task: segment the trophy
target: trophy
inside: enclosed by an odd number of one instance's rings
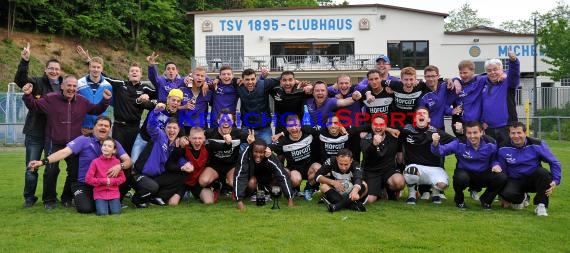
[[[256,194],[256,205],[259,206],[264,206],[266,204],[265,197],[265,192],[261,189],[259,189]]]
[[[279,186],[272,186],[271,189],[271,196],[273,200],[273,205],[271,209],[280,209],[278,199],[281,193],[281,187]]]

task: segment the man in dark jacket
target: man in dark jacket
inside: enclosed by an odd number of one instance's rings
[[[266,156],[267,148],[267,144],[262,140],[258,139],[249,145],[241,155],[234,176],[234,191],[239,210],[245,210],[245,205],[243,200],[246,196],[247,190],[252,191],[255,189],[266,190],[271,190],[271,186],[279,184],[284,195],[288,200],[288,207],[294,206],[291,183],[289,175],[275,155]]]
[[[29,42],[26,47],[22,50],[20,63],[18,67],[14,82],[21,88],[27,83],[33,83],[32,95],[36,98],[40,98],[51,92],[59,90],[59,85],[62,81],[60,74],[60,64],[58,60],[52,59],[47,61],[43,76],[33,77],[28,76],[30,49]],[[33,160],[39,160],[44,147],[44,128],[46,124],[46,116],[42,112],[29,110],[26,117],[23,132],[25,135],[26,157],[26,165]],[[26,169],[25,176],[24,193],[23,193],[25,201],[24,207],[28,208],[34,205],[38,199],[35,195],[38,178],[38,172]]]

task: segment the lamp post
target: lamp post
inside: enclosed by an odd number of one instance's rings
[[[533,96],[533,126],[534,132],[533,136],[537,138],[539,129],[538,130],[536,115],[537,117],[537,95],[538,91],[537,74],[537,56],[538,52],[537,43],[537,18],[536,13],[533,18],[534,28],[534,51],[533,58],[534,64],[533,79],[534,83]]]

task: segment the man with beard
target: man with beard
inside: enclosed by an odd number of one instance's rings
[[[453,178],[453,188],[455,192],[455,202],[457,207],[461,209],[466,209],[467,205],[465,204],[463,191],[468,187],[474,186],[476,188],[488,187],[479,199],[483,210],[489,210],[493,201],[507,180],[507,176],[502,170],[495,168],[491,169],[491,162],[496,159],[497,146],[494,139],[483,134],[483,130],[480,122],[468,122],[465,127],[466,133],[464,138],[456,139],[447,144],[441,145],[439,143],[440,137],[438,133],[433,133],[432,136],[433,141],[431,149],[432,153],[441,156],[448,155],[454,153],[457,159],[457,163]]]
[[[383,189],[385,189],[389,200],[397,200],[396,193],[405,188],[405,180],[401,172],[396,168],[396,155],[400,150],[401,145],[399,140],[391,135],[386,133],[386,121],[381,115],[372,118],[371,131],[371,138],[363,141],[363,159],[362,166],[364,174],[363,178],[366,180],[369,188],[367,202],[372,203],[382,196]]]
[[[24,143],[25,143],[26,164],[24,190],[23,192],[24,200],[24,207],[28,208],[34,205],[38,199],[35,195],[38,181],[38,175],[37,171],[30,171],[27,166],[31,160],[39,160],[44,149],[45,141],[45,137],[46,115],[38,111],[28,110],[23,130],[25,137]],[[21,59],[14,80],[18,87],[23,88],[25,84],[29,83],[33,84],[32,94],[34,98],[38,99],[47,95],[48,93],[60,90],[60,85],[63,80],[60,73],[61,69],[59,61],[55,59],[51,59],[46,62],[43,76],[33,77],[28,76],[30,52],[30,44],[28,42],[21,52]]]
[[[329,158],[324,164],[316,173],[316,179],[320,184],[320,189],[324,195],[323,200],[327,203],[327,207],[330,212],[338,211],[348,206],[355,211],[365,212],[366,210],[361,200],[367,193],[367,184],[362,181],[362,171],[357,162],[353,160],[351,151],[347,149],[341,149],[336,156]]]
[[[96,105],[90,103],[86,98],[77,95],[77,81],[76,77],[71,75],[63,78],[60,92],[52,92],[41,98],[35,99],[32,95],[33,85],[30,83],[26,84],[22,89],[24,93],[23,99],[26,106],[29,110],[43,112],[47,118],[45,129],[46,139],[46,156],[63,149],[68,142],[81,135],[81,123],[88,113],[95,115],[104,112],[108,106],[111,96],[111,92],[107,90],[103,92],[103,99]],[[46,210],[53,210],[56,206],[57,194],[56,189],[59,172],[59,162],[47,166],[44,172],[44,187],[42,199]],[[67,170],[67,176],[61,198],[63,205],[71,208],[73,195],[71,189],[71,184],[77,181],[78,163],[76,156],[70,156],[66,158]]]
[[[290,180],[289,175],[275,155],[268,155],[267,144],[261,140],[255,140],[250,144],[240,156],[234,178],[234,191],[237,203],[238,210],[245,210],[244,198],[247,196],[247,191],[252,192],[257,189],[266,191],[270,191],[272,186],[278,185],[281,187],[281,191],[288,200],[288,207],[294,207],[293,196],[293,192]]]
[[[404,177],[409,190],[409,196],[407,200],[407,204],[416,204],[416,185],[429,185],[432,189],[432,200],[434,204],[441,204],[440,190],[441,191],[448,187],[448,176],[442,167],[440,157],[431,152],[432,137],[433,133],[438,133],[440,137],[440,142],[444,144],[450,142],[454,137],[430,125],[429,111],[424,107],[420,107],[416,110],[415,121],[415,126],[408,124],[403,128],[399,137],[401,142],[403,143],[404,159],[406,166],[404,170]]]
[[[157,98],[159,102],[166,102],[168,95],[171,89],[175,89],[183,86],[184,82],[183,78],[180,77],[176,64],[173,62],[167,62],[165,65],[165,75],[163,76],[158,74],[156,63],[157,65],[156,59],[159,55],[154,52],[149,56],[147,56],[148,66],[148,77],[152,84],[155,86],[157,94]]]
[[[271,121],[272,121],[269,103],[269,90],[278,85],[278,83],[272,83],[266,80],[259,80],[256,75],[256,72],[252,69],[245,69],[242,73],[242,85],[238,87],[238,94],[240,98],[240,114],[242,135],[245,135],[251,131],[253,131],[256,139],[261,139],[267,143],[271,143],[271,137],[273,133],[271,126]],[[241,150],[245,150],[248,144],[242,143],[241,146]]]
[[[293,114],[302,117],[303,113],[303,105],[305,100],[310,97],[310,94],[312,90],[312,86],[304,82],[300,82],[295,79],[295,74],[291,71],[283,71],[279,79],[279,85],[269,90],[269,94],[274,100],[274,114],[277,119],[275,127],[275,134],[286,131],[284,121],[287,116]],[[265,79],[272,83],[274,79]]]
[[[34,161],[30,162],[29,167],[35,169],[40,166],[58,162],[71,156],[77,156],[79,162],[77,183],[73,184],[71,188],[74,194],[73,198],[77,212],[82,213],[92,213],[95,209],[93,198],[93,187],[85,183],[85,178],[91,162],[102,155],[101,148],[102,143],[109,138],[111,126],[111,119],[106,116],[99,116],[96,120],[94,130],[92,134],[88,136],[79,136],[67,144],[66,147],[50,155],[41,161]],[[120,159],[121,163],[110,168],[106,175],[110,178],[114,178],[118,176],[120,171],[131,167],[132,165],[130,158],[119,142],[116,142],[116,151],[115,156]]]

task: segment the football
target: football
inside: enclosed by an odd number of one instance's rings
[[[409,166],[407,167],[406,167],[403,174],[406,182],[406,184],[411,185],[418,184],[420,179],[419,172],[418,168],[414,166]]]
[[[343,182],[344,192],[341,193],[344,193],[349,194],[352,190],[353,186],[352,182],[348,181],[350,180],[346,180],[344,181]]]

